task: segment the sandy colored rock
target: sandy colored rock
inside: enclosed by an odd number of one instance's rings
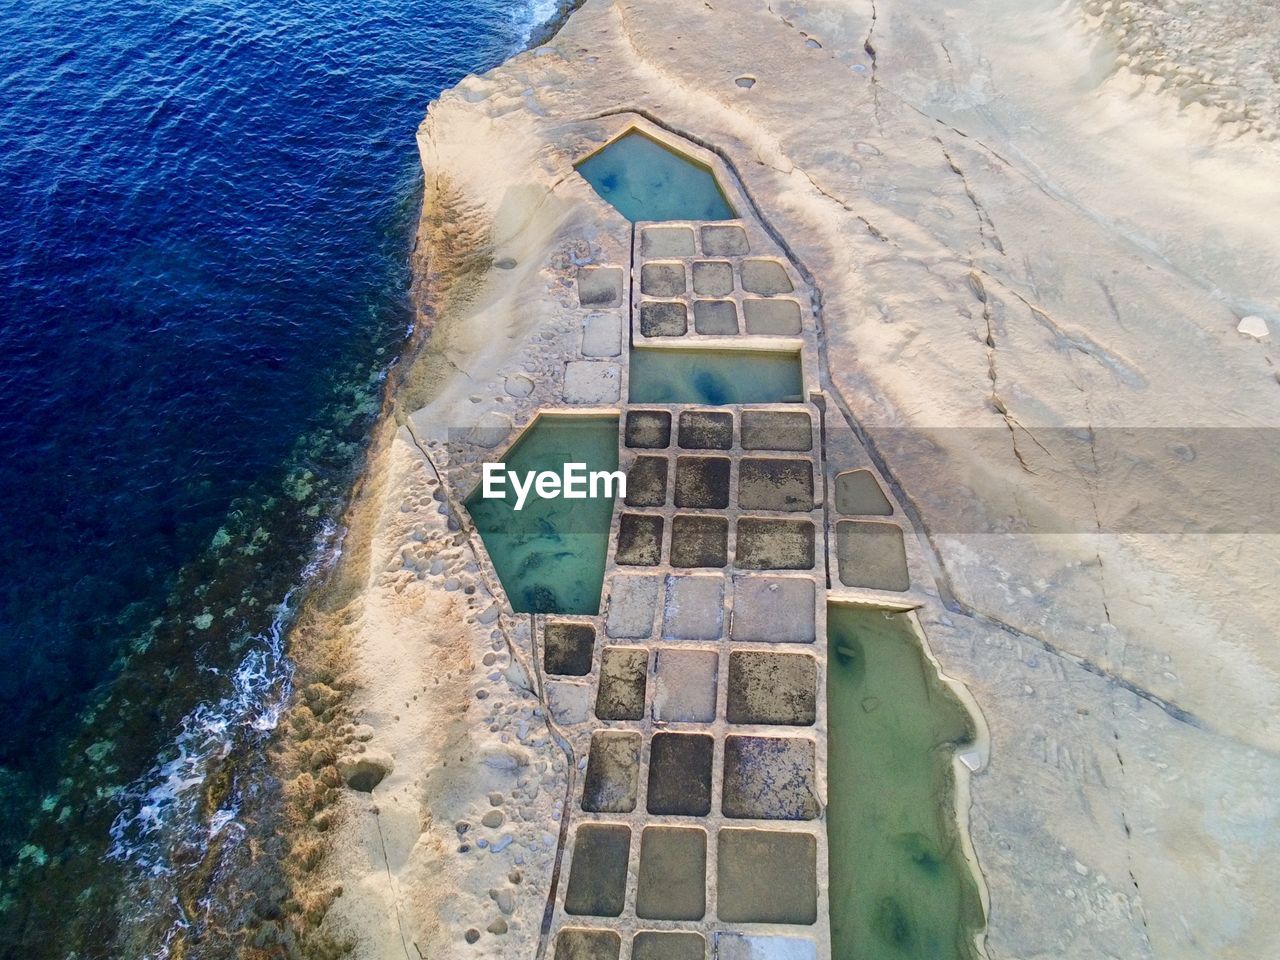
[[[815,321],[824,332],[825,422],[865,436],[873,466],[909,530],[902,549],[931,612],[921,618],[932,654],[976,697],[990,731],[990,762],[972,777],[967,822],[988,895],[984,948],[992,960],[1038,957],[1256,960],[1280,940],[1280,811],[1280,655],[1274,645],[1279,528],[1256,494],[1218,481],[1269,475],[1265,448],[1215,456],[1223,434],[1267,436],[1280,413],[1271,343],[1237,336],[1238,316],[1280,323],[1280,251],[1274,240],[1280,185],[1264,4],[1217,5],[1192,18],[1151,4],[884,2],[654,4],[649,0],[588,0],[549,43],[441,96],[418,135],[433,209],[516,266],[473,276],[432,333],[431,401],[409,419],[419,441],[441,440],[474,395],[499,397],[507,377],[528,376],[537,386],[513,405],[526,417],[537,402],[614,403],[621,391],[591,370],[567,376],[582,339],[579,265],[628,262],[631,225],[610,221],[571,164],[614,132],[619,104],[641,110],[728,157],[770,227],[789,244],[789,268],[820,292]],[[358,933],[357,958],[405,955],[396,914],[423,955],[451,956],[493,916],[488,894],[521,853],[529,891],[549,884],[558,752],[544,735],[528,756],[549,765],[535,811],[502,855],[459,854],[454,822],[472,815],[491,786],[510,792],[527,765],[487,767],[473,741],[516,735],[476,708],[474,664],[491,643],[430,568],[453,549],[430,495],[421,500],[419,447],[407,437],[372,472],[385,483],[386,510],[361,589],[355,644],[365,670],[364,719],[396,755],[396,768],[379,787],[379,816],[351,808],[334,841],[344,890],[324,923]],[[733,916],[802,918],[810,904],[802,876],[758,890],[749,840],[721,832],[719,908]],[[522,895],[507,935],[480,939],[477,954],[532,956],[544,901]],[[743,415],[743,445],[774,451],[809,450],[820,423],[789,430]],[[802,938],[756,934],[719,940],[721,956],[815,956]],[[740,227],[722,224],[696,232],[703,256],[754,256]],[[549,949],[568,958],[622,950],[616,935],[565,931]],[[633,522],[630,563],[659,563],[671,531]],[[585,296],[620,305],[623,270]],[[751,278],[761,297],[787,299],[777,276]],[[425,685],[435,696],[411,716],[402,705]],[[1256,25],[1227,43],[1231,22]],[[408,815],[382,799],[394,791]],[[512,687],[511,702],[537,702]]]
[[[1270,332],[1266,322],[1262,317],[1255,315],[1242,317],[1237,327],[1238,332],[1260,340],[1268,336]]]

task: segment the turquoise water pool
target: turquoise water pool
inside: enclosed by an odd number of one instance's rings
[[[973,960],[973,934],[983,920],[976,883],[962,851],[955,817],[951,761],[954,748],[972,741],[975,727],[965,707],[939,678],[906,614],[831,605],[828,609],[828,828],[831,930],[834,960]]]
[[[466,504],[516,613],[597,614],[599,610],[613,504],[612,498],[567,499],[561,496],[544,500],[531,493],[522,510],[515,510],[516,496],[507,483],[505,499],[483,499],[479,486],[467,499]],[[561,471],[566,463],[585,463],[587,471],[615,471],[618,467],[618,420],[616,416],[540,416],[509,451],[504,462],[507,470],[522,474],[528,471]]]
[[[578,164],[577,170],[599,194],[631,221],[694,220],[721,220],[734,218],[735,214],[709,168],[676,153],[646,135],[632,130]]]
[[[783,351],[734,351],[699,349],[637,348],[630,350],[629,398],[632,403],[695,403],[713,405],[752,403],[797,402],[802,400],[803,386],[799,353]]]

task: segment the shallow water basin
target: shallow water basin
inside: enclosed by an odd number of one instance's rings
[[[479,488],[468,497],[465,505],[479,531],[515,613],[597,614],[599,610],[613,498],[565,499],[562,495],[546,499],[531,495],[520,511],[515,510],[515,495],[508,483],[505,499],[483,499]],[[616,416],[544,416],[539,417],[514,444],[503,459],[507,470],[521,474],[530,471],[561,471],[566,463],[585,463],[587,471],[613,471],[618,469],[618,420]]]
[[[907,615],[834,605],[828,607],[828,829],[832,957],[866,960],[973,960],[973,932],[981,922],[981,906],[975,882],[963,852],[955,815],[951,760],[954,749],[973,740],[973,721],[955,694],[939,677]]]
[[[804,398],[800,356],[796,351],[768,350],[735,351],[731,350],[649,348],[635,346],[630,352],[629,397],[632,403],[693,403],[711,405],[754,403],[799,402]]]
[[[672,150],[650,137],[632,130],[577,164],[578,173],[607,201],[631,221],[698,220],[733,220],[735,214],[710,168]]]

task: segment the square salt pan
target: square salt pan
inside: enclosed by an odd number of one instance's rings
[[[647,449],[665,448],[670,444],[671,424],[671,414],[665,411],[631,410],[626,413],[625,426],[625,443],[628,447]]]
[[[586,676],[591,670],[594,650],[595,630],[591,623],[550,622],[545,626],[543,655],[544,669],[548,674],[575,676]]]
[[[678,514],[672,520],[670,561],[672,566],[685,568],[706,567],[722,568],[726,565],[728,557],[728,520],[723,516]]]
[[[628,506],[661,506],[665,504],[666,498],[668,463],[667,458],[662,456],[642,456],[637,457],[627,473],[627,492],[624,501]]]
[[[641,254],[645,257],[682,257],[695,255],[692,229],[685,227],[650,227],[643,230],[641,240]]]
[[[815,746],[812,740],[800,738],[728,736],[725,743],[722,813],[731,818],[794,820],[812,820],[820,814],[815,779]]]
[[[753,450],[806,451],[813,449],[812,422],[808,413],[772,411],[748,410],[742,414],[742,444],[744,449]]]
[[[682,456],[677,459],[674,488],[674,502],[677,507],[723,509],[727,507],[730,499],[730,470],[731,462],[728,457],[706,456]]]
[[[722,635],[724,578],[720,576],[689,575],[668,577],[664,609],[663,637],[667,639],[692,640],[716,640]]]
[[[725,261],[697,261],[692,264],[692,280],[695,293],[705,296],[727,296],[733,291],[733,274],[731,264]]]
[[[836,478],[834,501],[837,512],[845,516],[856,515],[869,515],[888,516],[893,514],[894,509],[870,470],[863,468],[840,473]]]
[[[792,336],[800,334],[802,327],[799,304],[793,300],[762,300],[748,299],[743,301],[743,312],[748,334]]]
[[[806,833],[724,828],[718,834],[717,882],[719,919],[725,922],[811,924],[817,920],[816,838]]]
[[[636,934],[633,941],[632,960],[706,960],[706,945],[703,936],[698,933],[683,931],[641,931]],[[741,960],[750,960],[749,955]]]
[[[621,304],[623,288],[623,270],[617,267],[600,267],[586,266],[578,269],[577,280],[580,304],[585,307],[590,306],[613,306]]]
[[[622,824],[584,823],[577,828],[563,910],[568,914],[615,917],[620,915],[624,904],[631,833],[630,828]]]
[[[736,335],[738,331],[736,307],[732,300],[696,300],[693,306],[695,331],[703,335]]]
[[[675,262],[673,263],[647,263],[642,266],[641,275],[641,291],[645,296],[666,297],[676,297],[686,292],[687,284],[684,263]]]
[[[718,665],[719,655],[713,650],[660,649],[656,659],[656,688],[653,704],[653,719],[666,722],[710,722],[715,718]]]
[[[712,788],[713,737],[701,734],[659,732],[651,738],[646,808],[649,814],[683,816],[705,816],[710,812]]]
[[[730,225],[706,226],[701,228],[703,254],[714,256],[740,256],[749,252],[748,240],[745,233],[741,227]]]
[[[877,521],[842,521],[837,522],[837,554],[839,579],[845,586],[892,591],[905,591],[911,588],[903,535],[900,527],[892,523]]]
[[[606,628],[609,637],[631,639],[646,638],[650,635],[654,614],[658,601],[660,578],[656,576],[641,576],[620,574],[613,577]]]
[[[616,403],[620,395],[621,377],[619,364],[596,361],[571,361],[566,363],[564,379],[564,395],[566,402],[578,404],[607,404]]]
[[[744,642],[811,643],[815,641],[815,589],[812,580],[797,578],[740,576],[735,578],[731,636],[736,640]]]
[[[592,736],[583,788],[582,809],[593,812],[630,812],[636,807],[641,740],[640,733],[613,731],[600,731]]]
[[[618,564],[644,566],[654,566],[660,562],[664,520],[662,516],[624,513],[619,518],[618,536],[615,559]]]
[[[681,302],[645,301],[640,304],[640,323],[641,335],[647,337],[660,337],[683,336],[687,331],[687,307]]]
[[[731,413],[706,411],[686,410],[680,414],[678,424],[678,445],[684,449],[731,449],[733,442],[733,418]]]
[[[737,545],[735,559],[737,567],[747,569],[776,569],[800,570],[813,568],[815,558],[815,525],[809,520],[776,520],[753,517],[740,517],[737,522]]]
[[[729,659],[726,716],[730,724],[771,724],[797,726],[813,725],[816,718],[816,694],[817,682],[816,661],[812,656],[802,653],[780,653],[742,650],[732,652]]]
[[[611,930],[579,928],[565,928],[557,935],[554,960],[618,960],[621,948],[621,939],[618,933]],[[741,960],[749,960],[755,954],[744,954]]]
[[[805,459],[772,457],[764,458],[747,457],[741,461],[739,471],[738,504],[741,509],[780,511],[808,511],[814,507],[814,483],[811,462]]]
[[[818,960],[817,946],[814,941],[791,937],[748,935],[724,933],[717,938],[717,960]]]
[[[620,314],[612,314],[594,314],[587,317],[583,324],[581,347],[582,354],[587,357],[615,357],[621,353],[621,337],[622,327]]]
[[[595,711],[598,718],[606,720],[640,720],[644,716],[648,666],[648,650],[643,647],[606,647],[602,652]]]
[[[740,268],[743,289],[748,292],[767,296],[788,293],[793,290],[792,282],[781,264],[774,260],[744,260]]]
[[[642,831],[636,902],[636,916],[643,919],[674,920],[699,920],[705,915],[706,885],[706,832],[699,828],[664,826],[649,826]]]

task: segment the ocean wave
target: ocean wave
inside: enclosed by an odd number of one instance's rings
[[[250,649],[227,675],[227,692],[218,700],[201,702],[186,714],[175,737],[148,771],[126,787],[118,797],[119,811],[110,828],[108,859],[127,865],[141,881],[131,911],[136,919],[165,918],[148,956],[154,960],[170,957],[173,945],[193,922],[178,902],[174,891],[184,869],[176,854],[194,849],[205,853],[218,837],[225,842],[218,859],[225,861],[235,841],[227,835],[242,833],[240,789],[231,789],[219,808],[209,813],[201,809],[207,777],[233,752],[263,747],[278,726],[293,691],[294,667],[287,650],[287,635],[296,614],[296,599],[334,564],[341,553],[343,530],[330,520],[317,534],[313,555],[294,586],[279,603],[268,630],[249,639]],[[516,48],[526,47],[537,29],[561,14],[562,0],[533,0],[511,11],[510,22]],[[377,380],[383,380],[388,372],[384,367]]]
[[[206,816],[201,812],[202,788],[214,766],[234,749],[263,746],[277,727],[293,691],[294,666],[287,653],[286,638],[296,613],[296,599],[337,562],[346,530],[327,520],[318,531],[312,556],[296,583],[279,603],[268,630],[252,638],[252,646],[229,676],[228,691],[217,702],[201,702],[183,718],[180,731],[158,762],[120,794],[120,811],[110,829],[111,843],[107,857],[131,866],[154,881],[180,874],[173,855],[194,845],[203,852],[217,836],[239,829],[240,795],[234,789],[220,807]],[[154,916],[157,910],[176,913],[151,957],[169,957],[169,946],[180,931],[190,925],[173,900],[172,884],[162,883],[134,907],[138,916]]]
[[[513,22],[517,29],[522,47],[527,46],[536,30],[558,15],[563,6],[560,0],[533,0],[533,2],[520,6],[513,14]]]

